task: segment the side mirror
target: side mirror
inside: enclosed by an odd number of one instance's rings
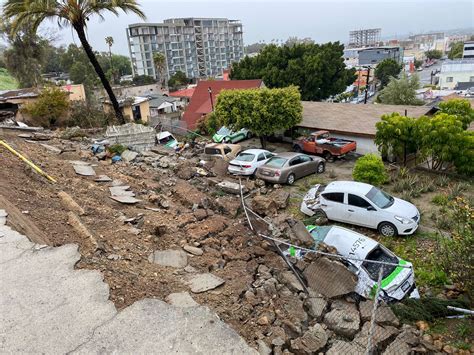
[[[369,211],[376,211],[376,209],[372,206],[368,206],[367,209]]]

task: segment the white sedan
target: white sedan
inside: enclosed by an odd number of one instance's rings
[[[420,213],[414,205],[401,199],[394,197],[371,185],[363,183],[350,181],[335,181],[326,186],[316,185],[308,191],[301,205],[301,211],[307,215],[333,220],[376,229],[384,236],[409,235],[415,232],[418,227],[420,219]]]
[[[238,156],[229,163],[228,172],[235,175],[244,175],[249,176],[254,174],[257,168],[261,166],[266,163],[269,159],[275,155],[267,150],[259,149],[248,149],[238,154]]]

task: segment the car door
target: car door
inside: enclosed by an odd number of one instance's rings
[[[303,176],[302,174],[304,169],[304,167],[302,167],[300,156],[297,156],[295,157],[289,161],[288,166],[289,164],[289,170],[288,175],[291,173],[293,173],[297,179]]]
[[[303,140],[303,151],[306,152],[314,154],[316,151],[316,145],[314,136],[309,136]]]
[[[312,159],[309,156],[305,155],[301,155],[300,158],[303,176],[307,176],[308,175],[316,172],[316,170],[314,167],[314,163]]]
[[[347,199],[345,218],[349,223],[369,227],[377,227],[378,223],[377,212],[375,208],[371,203],[361,196],[354,194],[349,193]]]
[[[344,221],[344,215],[346,207],[344,203],[344,193],[340,192],[324,192],[320,195],[322,198],[321,203],[321,207],[326,214],[330,220],[340,221]]]
[[[266,153],[262,152],[256,157],[256,160],[253,164],[255,168],[257,168],[263,165],[268,159],[265,154]]]

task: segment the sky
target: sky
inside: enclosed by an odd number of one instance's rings
[[[382,28],[382,38],[396,38],[404,35],[429,31],[465,28],[474,28],[474,0],[458,0],[400,0],[396,1],[382,0],[288,0],[284,1],[256,0],[252,1],[226,0],[173,0],[138,0],[147,17],[147,22],[162,22],[165,18],[186,17],[222,17],[241,20],[244,28],[244,43],[249,44],[261,41],[269,42],[273,39],[286,40],[289,36],[309,37],[318,42],[338,41],[347,42],[349,30],[367,28]],[[94,50],[105,51],[107,47],[104,38],[111,35],[114,39],[113,52],[128,55],[128,49],[125,29],[130,23],[144,22],[134,15],[121,13],[119,17],[106,14],[104,22],[95,17],[91,18],[88,27],[88,36]],[[43,31],[51,29],[58,31],[59,39],[56,44],[80,43],[70,28],[59,31],[53,22],[43,25]]]

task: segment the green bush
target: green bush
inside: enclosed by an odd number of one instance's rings
[[[448,202],[448,196],[444,194],[439,194],[434,196],[431,202],[436,205],[438,205],[442,206],[447,204]]]
[[[109,145],[108,150],[109,152],[115,155],[121,155],[127,148],[124,146],[120,144],[115,144],[110,146]]]
[[[88,128],[103,127],[108,125],[112,125],[117,123],[116,118],[113,113],[108,113],[98,109],[84,102],[71,102],[70,112],[69,117],[66,123],[67,126],[72,127],[77,126],[83,128]]]
[[[353,176],[354,180],[367,183],[374,185],[380,185],[386,182],[388,177],[382,159],[378,156],[374,154],[367,154],[356,161],[353,171]]]
[[[58,87],[51,86],[43,89],[36,100],[26,105],[22,110],[31,116],[34,124],[38,124],[45,127],[60,125],[60,121],[66,117],[70,107],[69,94],[65,91]]]

